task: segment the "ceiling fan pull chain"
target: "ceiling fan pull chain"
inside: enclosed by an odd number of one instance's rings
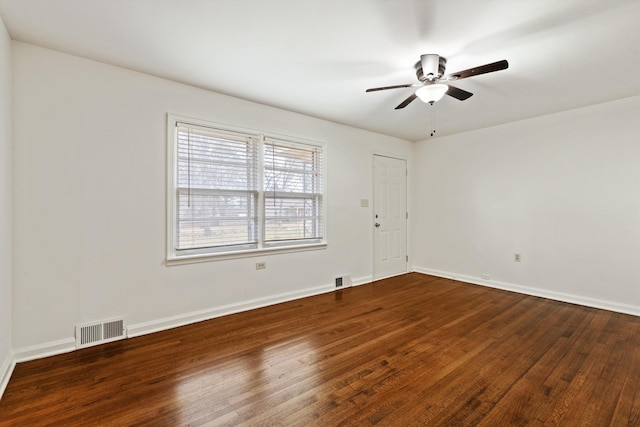
[[[434,113],[433,116],[433,120],[432,133],[432,137],[435,134],[436,130],[436,110],[434,106],[433,108]]]
[[[433,137],[436,131],[435,126],[436,119],[435,114],[436,116],[435,108],[433,104],[431,104],[429,108],[431,111],[431,131],[430,136],[432,136]]]

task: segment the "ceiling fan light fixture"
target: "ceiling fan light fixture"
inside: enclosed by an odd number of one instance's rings
[[[449,88],[447,85],[438,83],[438,84],[427,85],[422,87],[418,89],[415,93],[423,102],[432,104],[440,100],[445,94]]]

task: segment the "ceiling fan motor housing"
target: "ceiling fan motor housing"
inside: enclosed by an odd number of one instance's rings
[[[423,83],[436,81],[444,75],[446,64],[446,58],[440,56],[435,54],[426,54],[421,56],[421,60],[415,64],[416,71],[416,75],[419,81],[423,82]]]

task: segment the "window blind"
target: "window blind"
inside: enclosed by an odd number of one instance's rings
[[[184,123],[177,123],[176,227],[175,246],[178,251],[229,246],[244,246],[255,247],[258,240],[258,157],[259,137],[201,127]]]
[[[272,243],[297,240],[321,240],[324,233],[323,204],[323,151],[318,147],[269,138],[265,138],[263,148],[264,170],[264,243]]]

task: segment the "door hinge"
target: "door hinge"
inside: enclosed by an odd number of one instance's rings
[[[408,219],[409,215],[408,217],[408,212],[406,212],[406,219]]]
[[[406,262],[408,262],[408,255],[406,255]]]

